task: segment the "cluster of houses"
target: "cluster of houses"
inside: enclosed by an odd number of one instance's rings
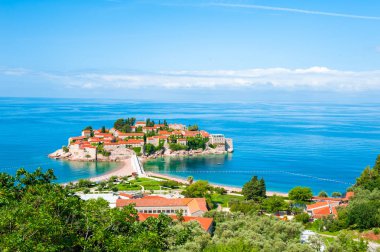
[[[122,132],[114,128],[107,130],[89,130],[91,129],[83,130],[81,136],[71,137],[68,140],[68,147],[71,152],[85,151],[88,158],[96,158],[97,152],[97,145],[101,143],[105,151],[111,152],[118,148],[141,148],[146,144],[151,144],[157,147],[161,144],[167,148],[169,147],[168,143],[168,139],[174,139],[175,143],[186,146],[188,137],[197,137],[208,138],[210,143],[214,145],[225,145],[226,150],[232,151],[232,139],[225,138],[224,135],[218,134],[210,134],[203,130],[192,131],[188,130],[186,126],[182,124],[171,124],[167,125],[161,124],[156,124],[153,126],[147,126],[145,121],[137,121],[134,125],[130,127],[131,131],[128,133]],[[147,138],[144,140],[144,135]]]
[[[354,196],[354,192],[347,192],[345,196],[346,197],[340,198],[318,197],[313,197],[312,200],[314,203],[306,206],[306,210],[309,215],[314,219],[320,219],[325,218],[329,216],[337,217],[337,207],[345,207],[349,204],[350,198]]]

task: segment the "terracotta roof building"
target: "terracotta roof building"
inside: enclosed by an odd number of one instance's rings
[[[162,213],[171,214],[175,214],[179,211],[182,211],[184,216],[201,216],[208,211],[206,201],[204,198],[179,198],[171,199],[160,197],[142,197],[144,198],[132,199],[118,199],[116,203],[116,207],[121,207],[129,205],[134,204],[137,211],[141,213],[147,213],[158,214]]]
[[[212,232],[213,226],[213,218],[198,217],[188,216],[184,216],[183,219],[184,217],[183,221],[186,222],[195,221],[199,223],[202,229],[210,233]],[[139,221],[145,221],[148,217],[158,218],[159,214],[139,213],[138,212]],[[167,215],[174,220],[176,220],[178,219],[177,215]]]

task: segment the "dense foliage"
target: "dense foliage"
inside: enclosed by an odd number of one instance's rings
[[[135,124],[136,120],[133,116],[132,118],[129,118],[125,119],[121,118],[115,121],[114,126],[115,129],[125,133],[127,133],[131,132],[131,126],[133,126]]]
[[[312,198],[313,195],[311,189],[307,187],[305,187],[297,186],[290,190],[288,196],[289,194],[289,199],[293,200],[300,203],[308,201]]]
[[[39,169],[32,174],[21,168],[15,177],[2,173],[0,175],[0,251],[151,251],[174,250],[197,237],[210,236],[202,231],[197,223],[174,223],[169,217],[162,215],[156,219],[150,218],[144,222],[137,222],[137,212],[132,206],[111,209],[106,201],[101,199],[95,200],[83,201],[78,197],[72,194],[69,190],[50,182],[56,178],[50,169],[45,174]]]
[[[214,217],[218,223],[216,226],[215,232],[210,244],[205,251],[266,251],[270,252],[295,251],[314,251],[307,245],[301,244],[299,239],[302,228],[301,224],[294,222],[284,222],[272,217],[263,216],[259,216],[252,214],[245,215],[240,213],[231,214],[211,212],[207,215]]]
[[[256,177],[258,176],[253,176],[250,181],[245,184],[244,185],[242,189],[242,193],[244,196],[246,200],[256,200],[256,201],[266,197],[266,187],[264,179],[262,177],[260,180]]]
[[[358,187],[372,191],[372,190],[376,189],[376,188],[380,190],[380,154],[377,158],[377,159],[373,168],[369,167],[369,166],[365,168],[361,175],[357,180],[355,185],[356,189]]]
[[[187,143],[188,149],[196,150],[197,149],[205,149],[206,147],[206,143],[207,143],[209,139],[208,138],[204,138],[200,136],[195,136],[197,137],[188,137],[187,139]]]
[[[189,131],[197,131],[199,128],[197,124],[193,124],[195,125],[189,125],[188,128]]]

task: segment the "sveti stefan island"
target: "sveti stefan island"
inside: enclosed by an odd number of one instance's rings
[[[210,134],[204,130],[200,130],[197,125],[169,124],[166,120],[160,121],[156,125],[154,120],[148,119],[144,121],[136,121],[135,117],[124,119],[119,119],[115,121],[113,128],[108,129],[104,126],[100,129],[93,129],[91,125],[83,129],[80,136],[69,137],[67,146],[62,146],[62,148],[48,155],[52,159],[62,159],[71,161],[116,162],[123,162],[120,168],[99,177],[91,178],[92,181],[103,180],[116,176],[120,177],[125,176],[137,175],[146,177],[147,175],[141,163],[148,159],[166,156],[171,157],[229,153],[233,152],[233,139],[227,138],[222,134]],[[160,176],[164,176],[150,172],[149,175]]]
[[[0,252],[302,252],[380,252],[380,0],[311,1],[287,0],[86,0],[65,1],[12,0],[0,2]]]

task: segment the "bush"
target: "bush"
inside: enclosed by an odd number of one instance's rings
[[[298,222],[304,223],[305,224],[309,222],[310,218],[309,214],[305,213],[301,213],[297,215],[295,215],[294,220]]]
[[[112,187],[112,189],[110,189],[114,192],[117,192],[118,190],[118,188],[116,187]]]
[[[189,149],[188,148],[187,146],[179,144],[173,143],[171,144],[169,144],[169,148],[174,151],[185,150]]]
[[[86,179],[80,179],[78,182],[78,187],[83,188],[83,187],[87,188],[92,186],[92,182],[90,180]]]
[[[380,234],[380,229],[378,228],[374,228],[373,231],[374,234],[376,235]]]
[[[227,192],[227,190],[225,188],[221,187],[215,187],[214,190],[215,192],[221,195],[225,195]]]
[[[90,193],[90,189],[87,188],[83,190],[83,193],[86,194]]]
[[[181,183],[179,183],[175,181],[169,180],[165,180],[167,181],[163,181],[159,184],[161,184],[161,186],[173,189],[176,188],[178,188],[180,184]]]
[[[309,201],[312,197],[312,192],[310,188],[306,187],[297,186],[290,190],[289,195],[289,199],[298,202],[304,202]]]
[[[66,146],[62,146],[63,153],[64,151],[65,153],[69,152],[69,148]]]
[[[137,155],[139,156],[141,153],[141,147],[134,147],[133,150],[136,154]]]
[[[256,202],[252,200],[244,201],[235,200],[231,200],[229,203],[230,211],[233,212],[240,212],[245,214],[250,213],[256,213],[260,211],[261,210],[261,206]]]

